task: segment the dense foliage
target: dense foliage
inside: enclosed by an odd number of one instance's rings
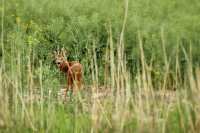
[[[80,60],[86,67],[90,61],[88,54],[94,43],[97,56],[99,67],[103,67],[106,48],[108,41],[108,28],[110,23],[112,27],[113,37],[116,46],[119,39],[120,33],[122,28],[122,24],[124,16],[124,2],[118,0],[114,1],[100,0],[92,1],[94,0],[60,0],[52,1],[46,0],[42,1],[38,0],[7,0],[5,3],[4,38],[6,57],[11,58],[16,57],[16,52],[12,48],[19,50],[21,54],[27,54],[29,49],[33,52],[35,57],[34,60],[35,67],[39,67],[39,60],[42,60],[44,65],[53,65],[51,55],[53,50],[63,47],[67,49],[69,53],[69,60]],[[192,47],[193,61],[194,64],[199,65],[200,60],[199,59],[200,54],[198,51],[200,48],[199,31],[200,33],[200,19],[199,15],[200,9],[200,3],[196,0],[189,1],[187,0],[165,1],[155,0],[151,1],[143,0],[129,0],[128,15],[124,38],[126,58],[128,67],[132,72],[136,69],[140,54],[139,55],[138,40],[138,31],[141,31],[144,45],[145,54],[147,61],[153,60],[155,64],[162,67],[164,62],[164,59],[162,45],[162,31],[164,36],[163,39],[165,43],[168,58],[173,62],[177,46],[185,48],[188,53],[190,47]],[[181,49],[180,52],[181,63],[184,64],[185,58]],[[86,76],[89,72],[89,70],[85,70]],[[8,60],[7,67],[9,69],[9,58]],[[23,62],[27,62],[24,58]]]

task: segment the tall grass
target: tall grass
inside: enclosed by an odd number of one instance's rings
[[[177,133],[188,132],[199,132],[200,120],[199,116],[200,107],[198,102],[200,98],[200,69],[198,65],[198,53],[195,52],[199,45],[198,32],[187,38],[187,36],[184,42],[177,32],[191,31],[195,32],[198,24],[194,24],[192,29],[181,29],[184,31],[173,31],[173,28],[179,28],[172,22],[176,20],[165,20],[173,26],[168,28],[159,24],[164,13],[163,8],[167,8],[166,12],[170,12],[176,6],[181,7],[177,5],[180,1],[178,0],[166,7],[167,1],[161,2],[156,0],[153,2],[147,1],[132,1],[114,2],[112,8],[105,6],[105,11],[112,10],[108,13],[98,9],[111,2],[104,1],[95,3],[89,0],[79,1],[68,1],[68,3],[62,0],[58,1],[44,1],[40,3],[37,1],[10,0],[8,1],[2,1],[1,16],[1,43],[0,94],[0,132],[79,132],[156,132],[160,133],[171,132]],[[64,77],[51,62],[52,61],[51,52],[58,47],[68,47],[70,53],[69,59],[79,59],[84,67],[84,88],[78,94],[74,95],[68,96],[66,101],[59,99],[57,93],[66,83]],[[157,19],[155,26],[149,26],[146,21],[155,21],[150,18],[150,14]],[[15,21],[6,13],[12,13],[11,8],[16,2],[14,15]],[[162,10],[159,15],[153,12],[157,9],[156,5],[160,5]],[[130,64],[130,57],[136,57],[135,64]],[[79,17],[77,23],[69,13]],[[83,12],[88,15],[86,17],[77,15]],[[30,8],[31,16],[25,13]],[[97,14],[89,15],[92,11],[97,11]],[[142,4],[146,7],[142,12],[141,9]],[[97,22],[90,23],[86,18]],[[175,10],[175,16],[179,14],[178,10]],[[198,9],[194,8],[193,12],[198,12]],[[51,20],[43,16],[51,16]],[[72,10],[65,7],[72,6]],[[97,26],[103,22],[104,26]],[[152,8],[152,13],[147,12]],[[190,45],[185,47],[188,41]],[[170,13],[167,19],[171,18]],[[83,9],[85,5],[88,9]],[[34,20],[29,22],[29,18]],[[135,39],[131,39],[132,34]],[[84,54],[80,53],[83,49]],[[131,12],[135,10],[136,14]],[[132,22],[137,25],[131,25]],[[62,31],[63,27],[67,28]],[[195,14],[192,18],[196,18]],[[185,4],[185,1],[180,4]],[[61,18],[57,17],[58,14]],[[147,18],[141,19],[146,16]]]

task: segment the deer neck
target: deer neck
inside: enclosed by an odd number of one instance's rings
[[[68,72],[69,68],[70,70],[70,65],[68,61],[63,61],[60,66],[60,70],[64,72]]]

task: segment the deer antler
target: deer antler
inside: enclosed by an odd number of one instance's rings
[[[63,56],[61,57],[66,57],[67,53],[66,55],[67,52],[64,48],[60,49],[62,50],[58,49],[54,51],[53,50],[54,57]]]
[[[60,55],[61,55],[65,58],[68,56],[69,52],[64,48],[63,47],[60,51]]]
[[[61,54],[64,58],[66,55],[66,51],[63,47],[61,50]]]

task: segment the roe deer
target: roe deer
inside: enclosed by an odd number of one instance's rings
[[[67,77],[66,76],[67,80],[67,87],[66,92],[70,89],[74,92],[75,92],[79,89],[81,88],[82,84],[82,65],[77,61],[69,61],[65,58],[66,52],[64,49],[61,49],[61,51],[54,51],[55,62],[57,66],[60,70],[61,71],[65,73]],[[66,93],[65,94],[66,96]]]

